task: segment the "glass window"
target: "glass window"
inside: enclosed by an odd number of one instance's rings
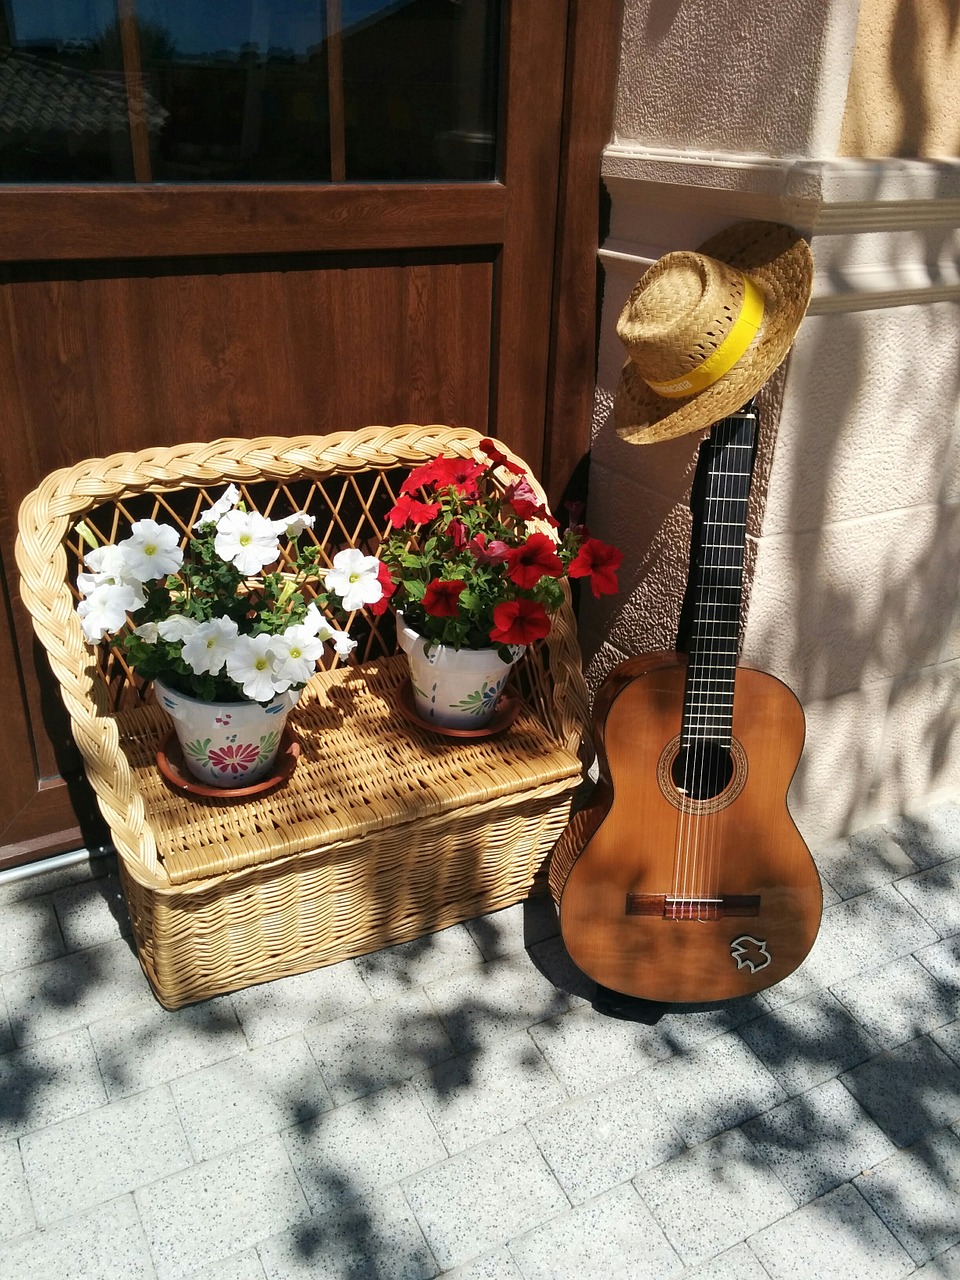
[[[500,0],[0,0],[0,181],[226,181],[356,181],[491,180],[495,175]]]

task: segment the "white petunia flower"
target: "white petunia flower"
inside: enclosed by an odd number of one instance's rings
[[[159,632],[158,623],[147,621],[134,628],[134,633],[146,643],[151,644],[155,644],[159,637]]]
[[[160,524],[153,520],[138,520],[131,525],[131,536],[118,544],[126,565],[125,576],[144,582],[162,578],[177,571],[182,566],[183,556],[177,532],[172,526]]]
[[[218,518],[215,551],[223,560],[231,563],[243,574],[248,576],[256,574],[279,558],[279,544],[273,522],[255,512],[230,511]]]
[[[276,533],[285,535],[291,539],[297,538],[308,528],[313,528],[316,518],[304,512],[298,512],[286,518],[275,520],[271,522]]]
[[[323,641],[307,626],[300,624],[289,627],[282,633],[273,637],[268,648],[274,660],[276,675],[281,678],[289,678],[291,685],[304,685],[316,671],[316,664],[323,652]]]
[[[93,574],[113,578],[119,581],[123,579],[127,571],[127,567],[123,552],[116,544],[106,544],[92,549],[84,555],[84,563]]]
[[[183,660],[198,674],[220,674],[237,640],[239,632],[237,622],[225,617],[218,617],[202,623],[185,639],[182,649]]]
[[[130,575],[122,551],[116,545],[108,544],[92,550],[84,556],[84,563],[91,572],[80,571],[77,577],[77,587],[82,595],[87,596],[104,585],[121,585],[131,588],[134,593],[134,600],[131,611],[141,608],[146,602],[146,597],[142,589],[142,582],[137,578]]]
[[[301,624],[309,633],[323,641],[329,640],[334,631],[315,602],[311,601],[307,608],[304,618]]]
[[[193,528],[200,528],[208,524],[216,524],[220,517],[235,507],[240,498],[240,491],[235,485],[231,484],[220,497],[204,512],[198,518],[194,523]]]
[[[292,683],[288,678],[278,676],[274,670],[274,664],[269,647],[275,637],[264,633],[253,636],[239,636],[226,662],[227,674],[240,686],[245,697],[263,703],[271,701],[275,695],[288,689]]]
[[[357,645],[357,641],[351,638],[346,632],[338,630],[334,630],[330,637],[334,649],[339,656],[346,657]]]
[[[172,614],[158,624],[158,634],[162,639],[173,642],[187,640],[201,624],[195,620],[179,614]]]
[[[334,557],[331,568],[325,577],[325,585],[342,598],[343,607],[348,613],[380,600],[383,590],[379,578],[379,562],[376,557],[364,555],[359,549],[352,548],[338,552]]]
[[[106,633],[118,631],[127,622],[127,615],[137,607],[135,588],[125,584],[106,582],[96,587],[85,599],[78,603],[77,609],[85,639],[96,644]]]

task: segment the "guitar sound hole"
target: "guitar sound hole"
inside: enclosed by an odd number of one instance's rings
[[[727,788],[734,774],[734,763],[729,749],[716,742],[699,742],[679,751],[672,765],[671,774],[674,785],[678,790],[692,800],[706,800],[717,796]]]

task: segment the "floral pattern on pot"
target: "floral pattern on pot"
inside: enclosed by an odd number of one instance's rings
[[[480,728],[489,723],[514,664],[526,650],[519,645],[509,649],[511,661],[505,663],[498,649],[457,649],[427,641],[398,617],[398,643],[407,655],[416,711],[419,716],[444,728]]]

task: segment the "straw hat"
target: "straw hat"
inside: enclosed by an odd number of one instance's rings
[[[617,331],[629,354],[615,398],[614,415],[617,432],[629,443],[647,444],[699,430],[736,411],[762,387],[786,356],[808,304],[812,286],[813,266],[809,246],[794,229],[780,224],[754,221],[735,224],[702,244],[696,252],[671,252],[657,261],[635,286],[618,320]]]

